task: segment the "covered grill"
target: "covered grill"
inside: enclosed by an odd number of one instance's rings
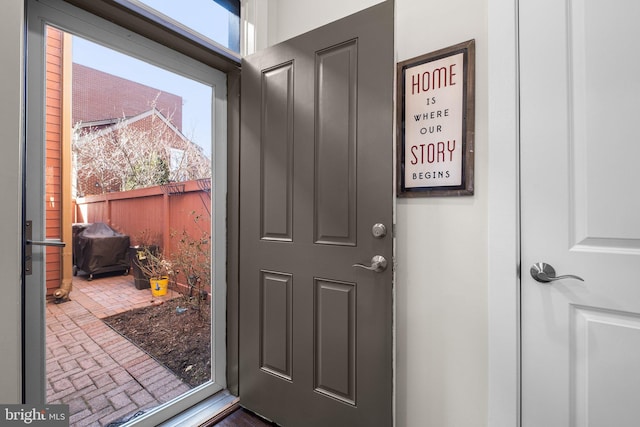
[[[128,252],[130,244],[130,239],[128,235],[121,234],[104,223],[94,223],[87,227],[77,235],[77,241],[73,246],[75,252],[73,256],[76,263],[74,270],[74,275],[80,270],[89,275],[89,280],[93,280],[93,275],[103,273],[121,271],[127,275],[130,267]]]

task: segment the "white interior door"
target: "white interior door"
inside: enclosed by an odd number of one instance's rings
[[[640,419],[640,221],[639,167],[640,147],[636,131],[640,62],[636,49],[640,31],[636,21],[640,15],[640,3],[624,1],[584,0],[520,0],[520,12],[522,259],[522,426],[583,426],[637,426]],[[531,278],[530,267],[540,261],[554,266],[558,275],[573,274],[585,279],[568,278],[542,283]]]

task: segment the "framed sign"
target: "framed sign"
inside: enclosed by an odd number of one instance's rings
[[[475,39],[466,42],[402,62],[397,64],[397,95],[399,99],[397,124],[398,196],[402,197],[474,195],[474,130],[475,70]]]

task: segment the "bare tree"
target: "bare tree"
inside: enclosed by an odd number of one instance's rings
[[[114,191],[122,191],[174,182],[211,177],[211,163],[200,147],[189,140],[166,118],[154,107],[148,112],[132,118],[122,118],[107,127],[75,125],[73,150],[75,159],[77,182],[77,191],[81,194],[93,194]]]

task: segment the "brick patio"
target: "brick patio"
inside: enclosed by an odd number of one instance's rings
[[[99,319],[135,308],[147,306],[175,296],[170,292],[161,298],[153,297],[150,290],[137,290],[133,284],[133,276],[116,276],[96,277],[91,282],[82,277],[74,277],[70,301],[59,304],[48,302],[46,306],[47,333],[46,338],[47,401],[52,404],[59,403],[69,404],[71,426],[105,426],[112,422],[164,403],[187,391],[190,387],[144,352],[117,333]]]

